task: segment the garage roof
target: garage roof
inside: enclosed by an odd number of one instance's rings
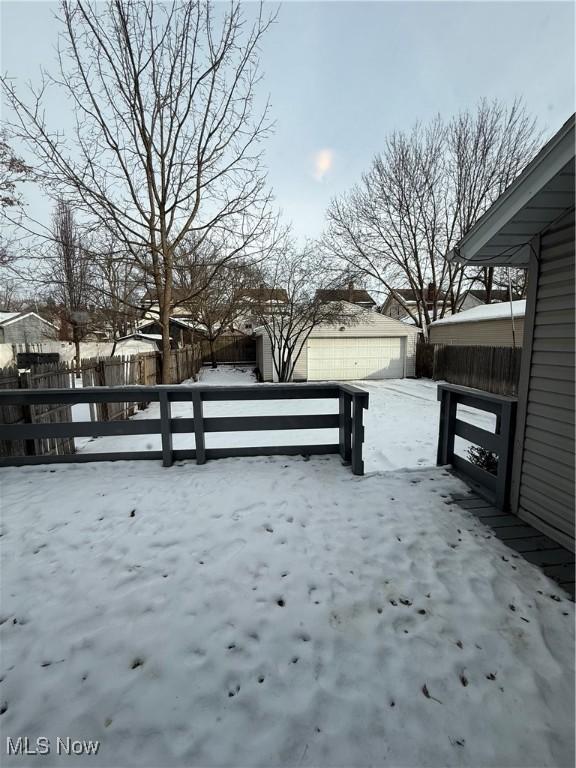
[[[548,142],[515,180],[484,214],[446,258],[470,264],[492,265],[528,266],[530,250],[529,243],[534,236],[546,229],[569,210],[574,208],[575,140],[575,114],[562,127]]]
[[[473,322],[479,322],[491,320],[509,319],[512,315],[515,317],[525,317],[526,300],[518,300],[510,302],[500,302],[492,304],[477,306],[431,323],[432,327],[443,325]]]

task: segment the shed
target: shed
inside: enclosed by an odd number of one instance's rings
[[[25,344],[40,343],[47,340],[55,340],[58,335],[58,330],[55,325],[46,320],[34,312],[0,312],[0,343],[19,344]]]
[[[525,316],[522,363],[520,375],[517,419],[514,433],[511,484],[509,503],[512,512],[564,546],[574,549],[574,462],[575,456],[574,427],[575,236],[574,227],[575,121],[574,114],[549,141],[506,191],[502,194],[447,257],[465,264],[486,266],[507,265],[528,268],[528,291]]]
[[[161,349],[162,339],[161,334],[149,334],[137,331],[114,341],[112,355],[127,355],[150,352],[157,352]]]
[[[173,346],[180,347],[192,344],[197,341],[205,338],[205,334],[198,328],[198,322],[189,317],[183,317],[171,316],[169,326],[170,337],[173,342]],[[151,337],[153,336],[162,336],[162,327],[158,319],[154,319],[141,322],[138,326],[137,332]]]
[[[477,306],[431,323],[429,330],[429,342],[433,344],[460,345],[465,346],[494,346],[521,347],[523,338],[525,307],[525,299],[511,302],[506,302]]]
[[[295,367],[293,377],[295,381],[341,381],[363,379],[401,378],[415,375],[415,358],[419,329],[376,312],[360,309],[354,305],[350,305],[355,318],[353,323],[334,325],[322,325],[315,328],[303,346]],[[276,378],[272,355],[272,346],[265,328],[260,328],[255,331],[257,338],[257,364],[264,381],[272,381]]]

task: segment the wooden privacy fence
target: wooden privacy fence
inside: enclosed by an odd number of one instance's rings
[[[16,367],[0,370],[0,390],[23,391],[51,388],[69,388],[71,384],[71,369],[64,363],[33,366],[30,371],[20,372]],[[58,403],[21,403],[0,404],[0,434],[3,425],[23,425],[27,424],[46,425],[56,424],[63,421],[68,422],[72,420],[71,405]],[[29,438],[14,442],[8,442],[0,438],[0,457],[8,457],[19,454],[30,456],[69,455],[74,452],[74,440],[67,436],[47,436],[38,438]]]
[[[364,471],[362,452],[364,439],[363,412],[368,406],[368,393],[354,386],[342,384],[319,385],[313,384],[264,384],[259,385],[224,387],[194,386],[169,386],[67,389],[55,390],[0,390],[0,407],[22,405],[27,407],[54,404],[70,406],[78,403],[159,402],[160,418],[103,422],[73,422],[54,424],[0,424],[0,439],[19,442],[32,439],[161,434],[162,451],[151,450],[126,452],[81,453],[70,456],[11,456],[0,459],[0,466],[18,466],[31,464],[146,459],[159,459],[167,466],[180,459],[195,459],[199,465],[210,459],[247,456],[340,454],[344,463],[349,463],[354,474],[362,475]],[[338,413],[305,415],[204,417],[203,402],[328,399],[338,399]],[[260,447],[205,448],[205,434],[213,432],[241,432],[333,428],[338,430],[338,442],[327,444],[272,445]],[[174,450],[172,443],[173,434],[192,433],[195,437],[195,449]],[[193,418],[171,418],[172,402],[187,402],[193,405]]]
[[[505,510],[509,503],[509,496],[517,400],[514,398],[491,394],[479,390],[452,385],[438,385],[438,399],[441,403],[437,459],[437,465],[442,466],[451,464],[458,474],[462,475],[480,486],[481,490],[498,509]],[[497,469],[494,475],[454,453],[455,436],[463,438],[473,444],[497,455]],[[458,404],[496,414],[496,431],[493,433],[458,418]]]
[[[415,359],[416,375],[419,378],[434,378],[434,345],[428,343],[418,342],[416,348],[416,361]]]
[[[170,355],[171,377],[173,382],[180,383],[189,379],[195,379],[202,365],[202,360],[200,346],[197,344],[182,348],[171,351]]]
[[[159,376],[159,355],[155,353],[147,353],[126,357],[82,360],[82,387],[119,387],[131,385],[156,386]],[[44,365],[32,365],[29,371],[19,371],[16,366],[0,370],[0,390],[54,389],[73,388],[76,380],[73,366],[66,363],[53,363]],[[52,401],[50,405],[41,404],[31,405],[24,403],[0,406],[0,427],[17,424],[66,423],[72,421],[72,413],[69,405]],[[0,457],[20,456],[69,455],[75,452],[73,436],[67,437],[47,437],[40,439],[27,439],[23,442],[10,442],[0,439]],[[136,408],[143,409],[149,403],[144,399],[126,402],[117,399],[109,401],[90,401],[90,420],[105,422],[128,418],[135,413]],[[199,345],[171,351],[171,366],[174,379],[178,382],[195,377],[201,366],[201,359]]]
[[[83,387],[93,387],[139,385],[151,385],[156,384],[157,380],[158,355],[154,352],[126,357],[116,357],[104,359],[90,359],[82,361],[82,381]],[[147,402],[98,402],[90,404],[91,421],[109,421],[126,418],[133,416],[136,408],[141,409],[146,408]]]
[[[441,380],[454,384],[482,390],[496,394],[517,396],[522,352],[521,348],[505,347],[445,345],[419,344],[417,348],[416,368],[418,376],[431,377],[435,380]]]
[[[157,353],[153,352],[126,357],[117,357],[102,359],[83,360],[82,371],[83,387],[103,386],[114,387],[137,385],[149,386],[157,384],[160,377],[160,359]],[[170,366],[172,380],[177,383],[196,377],[201,365],[201,357],[198,345],[170,351]],[[147,406],[148,401],[130,402],[95,402],[90,404],[91,420],[108,421],[128,418],[134,414],[137,408],[141,410]]]
[[[213,346],[215,362],[220,363],[251,363],[256,364],[256,341],[255,337],[245,336],[223,336],[213,341]],[[212,355],[209,341],[205,340],[200,342],[202,359],[203,363],[212,362]]]

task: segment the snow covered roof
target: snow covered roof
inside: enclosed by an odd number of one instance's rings
[[[0,312],[0,324],[3,324],[7,322],[11,319],[13,319],[17,317],[20,313],[16,312]]]
[[[192,318],[180,317],[170,315],[170,323],[182,326],[186,328],[194,329],[198,326],[198,322]],[[144,328],[148,326],[153,325],[159,322],[158,317],[153,319],[145,319],[138,324],[138,328]]]
[[[156,342],[162,339],[162,334],[146,334],[139,331],[135,331],[135,332],[119,338],[115,341],[119,342],[139,340],[143,340],[152,341]]]
[[[53,327],[53,328],[57,328],[54,324],[34,312],[0,312],[0,325],[6,325],[15,321],[23,319],[29,316],[33,316],[37,318],[44,323]]]
[[[510,318],[511,314],[511,307],[514,318],[524,317],[526,304],[526,300],[518,300],[511,302],[500,302],[493,304],[481,305],[440,320],[434,321],[431,325],[436,326],[469,322],[476,322],[489,320]]]

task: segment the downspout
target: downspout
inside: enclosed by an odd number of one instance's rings
[[[508,280],[509,300],[510,306],[511,320],[513,348],[516,349],[516,340],[515,327],[513,307],[512,296],[512,291],[511,278],[510,267],[507,268]]]

